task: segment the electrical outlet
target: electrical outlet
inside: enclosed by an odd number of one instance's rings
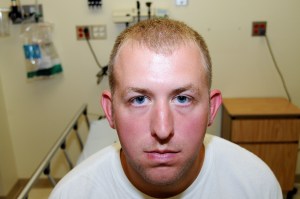
[[[106,25],[82,25],[80,26],[76,26],[76,32],[77,40],[84,40],[87,38],[91,40],[106,39],[107,35],[106,30]]]
[[[253,22],[252,25],[252,36],[264,36],[266,35],[267,23],[266,21],[255,21],[257,22]]]
[[[76,26],[76,32],[77,40],[85,40],[86,38],[86,36],[90,38],[90,35],[89,26],[85,26],[83,25],[81,26]],[[86,32],[85,34],[85,30],[88,30],[87,34]]]

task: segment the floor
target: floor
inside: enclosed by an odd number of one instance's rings
[[[29,195],[28,199],[48,199],[48,195],[49,196],[52,189],[48,188],[36,188],[32,190]],[[300,184],[296,184],[295,187],[298,188],[298,193],[295,195],[294,195],[293,199],[300,199]]]
[[[298,190],[299,191],[295,194],[297,195],[294,195],[293,199],[300,199],[300,184],[295,184],[295,186]]]
[[[52,190],[53,189],[47,188],[35,188],[34,190],[33,188],[29,194],[28,199],[48,199],[49,196]]]

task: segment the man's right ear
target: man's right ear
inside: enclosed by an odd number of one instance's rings
[[[114,120],[113,116],[112,103],[112,95],[110,91],[105,90],[104,92],[103,90],[101,101],[102,108],[111,127],[111,128],[115,128]]]

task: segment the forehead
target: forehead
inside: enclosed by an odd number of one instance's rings
[[[116,57],[114,67],[114,73],[116,80],[116,89],[120,86],[129,86],[132,84],[138,84],[148,86],[152,83],[157,85],[156,86],[168,84],[189,84],[187,85],[195,84],[203,86],[203,85],[207,86],[205,79],[206,77],[203,56],[198,46],[193,43],[189,43],[178,46],[171,51],[163,52],[160,53],[152,50],[136,42],[128,41],[122,45],[117,56]]]

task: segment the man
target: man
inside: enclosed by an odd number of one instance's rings
[[[211,61],[207,47],[201,36],[191,28],[180,22],[168,19],[151,19],[137,24],[124,31],[117,39],[110,58],[109,71],[110,91],[104,91],[102,95],[102,106],[110,126],[117,131],[121,143],[106,148],[97,153],[77,167],[61,181],[52,194],[51,198],[177,198],[210,198],[214,199],[227,198],[233,199],[248,198],[265,198],[273,199],[282,198],[280,186],[270,169],[256,156],[234,144],[217,137],[209,135],[205,135],[207,127],[211,125],[222,101],[220,91],[211,89]]]

